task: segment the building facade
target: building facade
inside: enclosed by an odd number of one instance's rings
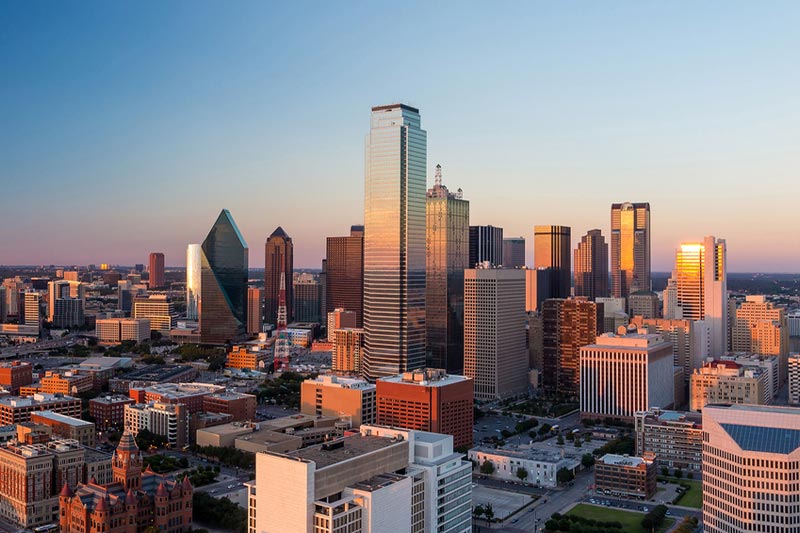
[[[294,312],[295,320],[299,322],[311,322],[322,323],[321,306],[321,287],[319,282],[312,274],[304,273],[295,277],[293,282]]]
[[[160,288],[165,287],[165,258],[163,253],[159,252],[152,252],[149,256],[149,289]]]
[[[503,228],[488,225],[486,226],[469,226],[468,266],[464,268],[474,268],[485,263],[492,267],[499,267],[503,265]]]
[[[187,248],[186,269],[186,316],[188,320],[198,320],[199,316],[201,293],[202,267],[202,256],[203,252],[200,244],[189,244]]]
[[[332,375],[321,375],[314,379],[307,379],[301,383],[301,390],[300,411],[305,414],[318,416],[347,417],[351,421],[352,427],[356,428],[363,424],[374,424],[376,420],[376,385],[357,378],[349,378]]]
[[[503,238],[503,266],[506,268],[523,268],[526,264],[526,256],[525,241],[524,237],[518,237],[514,238]]]
[[[593,301],[598,297],[605,297],[609,296],[608,285],[608,245],[599,229],[591,229],[581,239],[574,253],[574,295],[578,297],[583,296]]]
[[[542,313],[543,371],[542,387],[546,390],[562,394],[577,395],[579,388],[580,348],[594,343],[599,329],[603,312],[602,304],[597,304],[583,298],[577,299],[549,299],[544,301]]]
[[[800,404],[800,354],[792,354],[788,359],[788,399],[790,404],[796,405]]]
[[[770,384],[769,374],[757,366],[746,367],[733,361],[714,360],[703,364],[701,368],[695,369],[691,377],[690,404],[690,409],[694,411],[701,411],[708,404],[726,403],[735,404],[750,404],[757,405],[770,403],[771,397],[769,392],[772,388]]]
[[[537,298],[541,300],[549,298],[568,298],[571,294],[571,228],[566,226],[550,226],[540,225],[534,227],[534,269],[544,269],[547,273],[547,287],[537,285]],[[545,295],[545,288],[549,289]]]
[[[595,485],[597,490],[610,495],[626,498],[632,498],[642,500],[649,500],[655,495],[657,486],[656,481],[657,472],[655,460],[655,456],[651,454],[646,454],[642,457],[635,457],[610,454],[606,454],[598,459],[595,463]]]
[[[336,237],[327,237],[326,242],[325,295],[325,307],[323,311],[326,315],[339,308],[350,310],[355,313],[355,322],[352,327],[363,327],[363,296],[364,274],[364,225],[352,225],[348,236]]]
[[[645,453],[655,454],[656,461],[658,468],[679,469],[685,471],[699,473],[702,467],[702,417],[699,413],[689,412],[667,411],[659,409],[637,412],[635,416],[636,450],[636,455],[641,456]]]
[[[96,426],[98,430],[103,431],[113,428],[122,428],[124,425],[124,409],[125,405],[133,404],[136,400],[124,395],[105,394],[89,400],[89,413],[95,421]]]
[[[363,350],[364,336],[364,330],[359,328],[343,328],[334,330],[334,337],[332,351],[332,372],[342,375],[361,375],[362,371]]]
[[[139,296],[134,299],[133,304],[132,319],[148,319],[150,322],[150,328],[163,334],[168,335],[174,324],[174,318],[175,314],[173,304],[169,298],[163,294],[155,294],[147,296]]]
[[[0,363],[0,386],[7,390],[12,394],[18,394],[21,387],[26,386],[31,384],[33,380],[32,373],[33,366],[29,362],[16,361]]]
[[[138,343],[150,339],[151,333],[151,323],[149,318],[111,318],[107,319],[96,319],[95,333],[99,344],[118,344],[126,340],[131,340]]]
[[[612,297],[627,298],[630,293],[642,290],[651,291],[651,246],[650,207],[649,203],[634,203],[627,202],[611,204],[611,257]]]
[[[61,280],[49,282],[48,319],[56,328],[69,328],[83,325],[85,321],[84,313],[85,297],[85,287],[81,282]]]
[[[268,238],[265,244],[265,321],[269,324],[277,324],[277,317],[281,279],[284,275],[285,294],[287,317],[287,322],[292,322],[294,318],[293,268],[293,243],[291,238],[282,228],[278,226]]]
[[[251,287],[248,290],[247,302],[248,307],[247,318],[247,327],[246,331],[248,335],[255,335],[262,332],[264,321],[263,317],[264,295],[264,289]]]

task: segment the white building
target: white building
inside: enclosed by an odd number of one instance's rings
[[[642,334],[622,331],[618,334],[608,333],[598,336],[595,344],[585,346],[580,349],[580,405],[582,418],[596,419],[611,418],[633,421],[636,411],[646,411],[654,407],[669,408],[674,404],[674,374],[672,345],[662,334]]]
[[[703,529],[708,533],[780,532],[787,533],[800,531],[800,499],[798,495],[798,481],[800,477],[800,408],[745,405],[707,405],[703,410]]]
[[[493,464],[494,470],[490,477],[517,482],[521,481],[527,484],[547,488],[553,488],[557,486],[557,473],[562,467],[575,472],[580,465],[580,461],[573,458],[563,457],[559,452],[547,452],[533,448],[510,450],[510,449],[477,447],[469,450],[468,457],[482,466],[486,460]],[[528,475],[522,480],[518,475],[519,468],[523,468]]]
[[[146,429],[153,433],[164,437],[171,446],[182,446],[189,443],[189,412],[183,404],[170,404],[159,402],[152,402],[147,404],[128,404],[124,406],[124,430],[131,432],[135,437],[141,431]]]

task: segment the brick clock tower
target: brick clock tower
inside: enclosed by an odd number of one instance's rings
[[[132,434],[126,431],[122,436],[113,458],[112,463],[112,467],[113,481],[122,485],[126,492],[131,489],[137,491],[141,489],[142,461],[141,453]]]

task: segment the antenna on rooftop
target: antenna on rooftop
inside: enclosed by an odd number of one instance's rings
[[[435,168],[435,184],[437,187],[441,187],[442,183],[442,173],[441,168],[442,168],[440,164],[437,164]]]

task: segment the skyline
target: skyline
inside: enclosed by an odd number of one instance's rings
[[[688,18],[685,6],[656,4],[604,6],[479,6],[461,11],[449,5],[417,6],[416,25],[403,27],[403,47],[378,21],[392,13],[391,5],[373,6],[366,12],[352,5],[314,7],[244,4],[234,13],[209,3],[160,5],[86,3],[77,5],[9,5],[3,24],[0,66],[14,74],[1,89],[0,110],[7,128],[0,128],[6,230],[0,236],[1,264],[146,264],[149,252],[165,252],[167,266],[184,266],[187,244],[199,243],[220,209],[230,209],[252,251],[250,267],[262,268],[265,238],[279,225],[293,238],[297,268],[320,268],[326,237],[346,235],[351,225],[363,223],[364,146],[370,107],[401,102],[420,108],[428,135],[427,187],[432,185],[435,164],[443,165],[443,184],[470,200],[471,224],[504,227],[504,236],[526,238],[526,264],[532,265],[534,225],[566,225],[572,227],[572,251],[588,229],[599,228],[610,242],[610,204],[620,201],[651,203],[653,271],[672,271],[678,245],[712,235],[727,240],[730,272],[800,272],[800,234],[793,229],[792,203],[800,188],[793,171],[800,161],[795,145],[800,104],[793,95],[800,81],[788,51],[800,48],[800,36],[792,33],[800,14],[800,6],[785,2],[775,11],[744,3],[694,5]]]

